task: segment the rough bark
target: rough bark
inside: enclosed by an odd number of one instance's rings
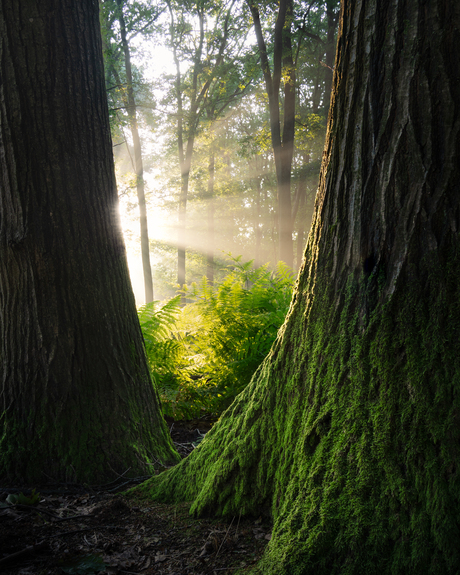
[[[117,213],[118,208],[104,77],[97,0],[51,0],[11,2],[0,0],[0,171],[0,476],[11,480],[38,481],[61,480],[98,481],[131,468],[131,473],[146,472],[154,458],[166,462],[177,461],[161,412],[158,395],[151,383],[127,267],[126,255]]]
[[[345,0],[343,4],[329,125],[312,229],[289,314],[272,350],[248,386],[193,453],[176,468],[146,483],[143,488],[158,499],[193,500],[192,513],[232,515],[270,511],[274,518],[274,532],[257,573],[335,575],[376,574],[457,574],[460,570],[459,530],[460,496],[460,338],[460,267],[459,248],[460,202],[460,4],[441,0]]]
[[[327,116],[330,104],[330,99],[333,75],[333,69],[335,57],[336,41],[336,36],[339,13],[336,0],[328,0],[326,4],[327,28],[325,60],[325,68],[324,72],[325,76],[324,85],[324,89],[323,106],[326,117]]]

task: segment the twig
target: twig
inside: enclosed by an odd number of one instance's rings
[[[48,545],[43,541],[35,545],[29,546],[19,551],[9,555],[1,559],[0,560],[0,565],[5,563],[13,560],[22,556],[23,555],[36,552],[46,547]]]
[[[235,516],[233,516],[232,520],[226,532],[222,542],[217,552],[215,557],[217,558],[218,555],[226,539],[232,525],[234,520]]]
[[[53,482],[56,483],[57,481],[56,479],[48,475],[46,472],[42,471],[43,475],[44,475]]]
[[[238,532],[239,525],[241,517],[241,509],[240,512],[239,517],[236,530],[235,535],[235,540],[236,540]]]
[[[53,522],[56,523],[57,523],[69,520],[78,519],[82,519],[91,518],[95,515],[89,514],[87,515],[77,515],[65,517],[59,517]]]
[[[96,488],[101,489],[112,485],[115,483],[125,475],[132,468],[130,467],[120,475],[114,470],[113,469],[109,463],[109,466],[111,470],[117,477],[116,479],[108,483],[100,485],[94,486],[93,487],[95,490]]]
[[[54,534],[49,536],[49,538],[62,537],[69,535],[77,534],[79,533],[98,530],[105,529],[125,529],[122,527],[110,525],[107,526],[103,525],[98,525],[90,528],[87,528],[70,531],[66,531],[61,533]]]
[[[92,528],[84,528],[86,529],[81,529],[70,531],[63,532],[61,533],[55,534],[48,536],[49,538],[62,537],[69,535],[78,534],[78,533],[87,532],[92,530]]]
[[[149,476],[144,476],[140,477],[132,478],[125,482],[109,490],[107,490],[109,494],[131,483],[139,483],[151,478],[150,474]]]
[[[37,508],[32,506],[20,504],[16,503],[17,504],[12,504],[12,506],[18,509],[20,509],[28,511],[33,511],[37,513],[43,513],[55,519],[59,519],[60,518],[56,515],[46,510],[41,508]]]

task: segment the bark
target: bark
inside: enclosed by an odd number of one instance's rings
[[[257,156],[250,160],[250,167],[252,187],[255,192],[256,196],[254,204],[254,222],[253,224],[255,240],[254,261],[254,267],[257,268],[263,264],[261,255],[262,241],[262,230],[261,226],[262,212],[262,177],[263,179],[262,163],[259,157]]]
[[[460,499],[460,338],[460,260],[459,256],[460,190],[460,4],[441,0],[344,0],[328,129],[313,224],[288,317],[271,351],[253,379],[194,452],[176,468],[143,486],[157,499],[193,500],[192,513],[232,515],[272,512],[275,527],[264,558],[255,572],[267,574],[450,574],[460,573],[459,525]]]
[[[336,7],[337,3],[336,0],[328,0],[326,6],[327,28],[325,60],[325,73],[323,106],[326,117],[329,109],[333,75],[333,69],[335,57],[336,39],[336,35],[339,15],[339,11]]]
[[[254,236],[254,267],[257,268],[264,264],[263,240],[269,218],[269,214],[264,210],[270,203],[267,197],[267,173],[270,172],[270,159],[266,156],[256,155],[248,159],[248,164],[247,168],[249,180],[253,196],[252,203],[253,224]]]
[[[154,458],[169,463],[177,460],[162,415],[157,391],[151,383],[127,267],[126,255],[117,213],[118,208],[104,77],[97,2],[93,0],[72,0],[29,2],[0,0],[0,164],[1,168],[0,227],[0,477],[13,481],[99,481],[131,468],[130,473],[148,472]]]
[[[120,26],[120,33],[125,63],[126,81],[127,109],[133,142],[134,154],[134,165],[136,176],[136,185],[139,209],[141,248],[144,281],[145,297],[145,303],[153,302],[154,298],[152,274],[150,259],[149,241],[147,217],[143,172],[143,164],[141,144],[138,127],[135,97],[134,94],[130,51],[123,12],[123,0],[117,0],[118,11],[117,15]]]

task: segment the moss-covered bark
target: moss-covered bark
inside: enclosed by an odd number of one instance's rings
[[[0,429],[0,478],[25,481],[74,480],[96,482],[131,468],[131,473],[147,473],[154,459],[173,463],[179,458],[173,448],[161,412],[158,395],[151,382],[128,274],[125,250],[119,222],[107,104],[105,93],[97,0],[0,1]]]
[[[416,0],[344,0],[328,132],[313,224],[291,308],[272,350],[250,384],[195,451],[178,466],[141,486],[159,500],[193,500],[192,513],[228,514],[271,512],[275,522],[273,536],[257,572],[289,575],[454,574],[460,573],[459,530],[460,504],[460,241],[460,34],[460,3]]]

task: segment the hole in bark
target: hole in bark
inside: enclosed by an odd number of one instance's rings
[[[376,259],[373,253],[364,260],[363,267],[364,272],[366,275],[370,275],[374,268],[376,264]]]

